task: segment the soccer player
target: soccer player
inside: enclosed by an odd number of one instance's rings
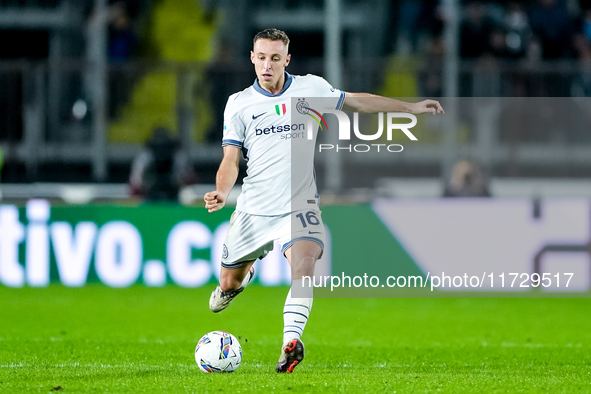
[[[276,371],[291,373],[304,357],[304,346],[300,338],[303,332],[312,307],[312,292],[292,297],[296,286],[302,287],[302,276],[313,277],[315,261],[321,257],[324,244],[324,230],[318,205],[318,197],[313,171],[313,158],[297,164],[303,177],[294,184],[291,176],[292,156],[292,141],[277,135],[291,130],[277,124],[279,117],[291,115],[290,98],[322,97],[334,109],[345,109],[361,112],[406,112],[415,114],[428,113],[444,113],[441,104],[433,100],[409,103],[364,93],[349,93],[335,89],[324,79],[315,75],[293,76],[285,71],[291,57],[288,52],[289,38],[284,32],[276,29],[265,29],[254,36],[251,54],[257,77],[252,86],[229,97],[224,114],[223,158],[216,176],[216,190],[204,195],[205,206],[211,214],[223,207],[238,176],[240,155],[247,159],[247,174],[233,214],[223,248],[220,283],[212,293],[209,305],[213,312],[222,311],[248,285],[254,274],[253,263],[273,249],[273,242],[277,240],[291,266],[292,286],[287,296],[283,311],[284,322],[283,343]]]

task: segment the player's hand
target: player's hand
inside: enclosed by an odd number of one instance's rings
[[[430,113],[434,115],[437,114],[444,114],[444,110],[439,102],[435,100],[425,100],[415,104],[413,109],[413,113],[415,114]]]
[[[205,207],[208,211],[210,213],[214,212],[220,209],[225,205],[226,199],[219,191],[213,191],[205,194],[204,199],[205,203]]]

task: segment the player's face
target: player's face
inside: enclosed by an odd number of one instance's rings
[[[254,45],[253,51],[251,51],[251,62],[255,65],[255,69],[259,83],[262,87],[271,90],[279,88],[278,83],[281,81],[284,74],[285,67],[289,64],[290,56],[288,53],[288,47],[280,40],[258,39]]]

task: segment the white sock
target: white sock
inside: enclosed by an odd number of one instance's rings
[[[290,340],[295,339],[299,339],[303,333],[305,327],[310,314],[313,302],[313,298],[292,298],[291,288],[286,299],[283,311],[284,324],[283,337],[283,343],[285,344]]]

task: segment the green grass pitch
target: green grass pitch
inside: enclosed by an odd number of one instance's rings
[[[41,289],[0,289],[0,392],[131,392],[249,393],[254,392],[387,392],[391,393],[462,392],[545,392],[558,393],[591,392],[591,299],[316,299],[303,340],[306,346],[306,358],[292,375],[278,375],[273,371],[279,355],[282,326],[282,308],[287,289],[251,286],[220,314],[209,313],[207,302],[212,286],[196,289],[184,289],[171,286],[157,289],[138,286],[117,291],[98,284],[71,290],[57,285]],[[194,349],[199,337],[212,330],[226,330],[240,338],[244,356],[242,366],[233,374],[203,374],[194,362]]]

